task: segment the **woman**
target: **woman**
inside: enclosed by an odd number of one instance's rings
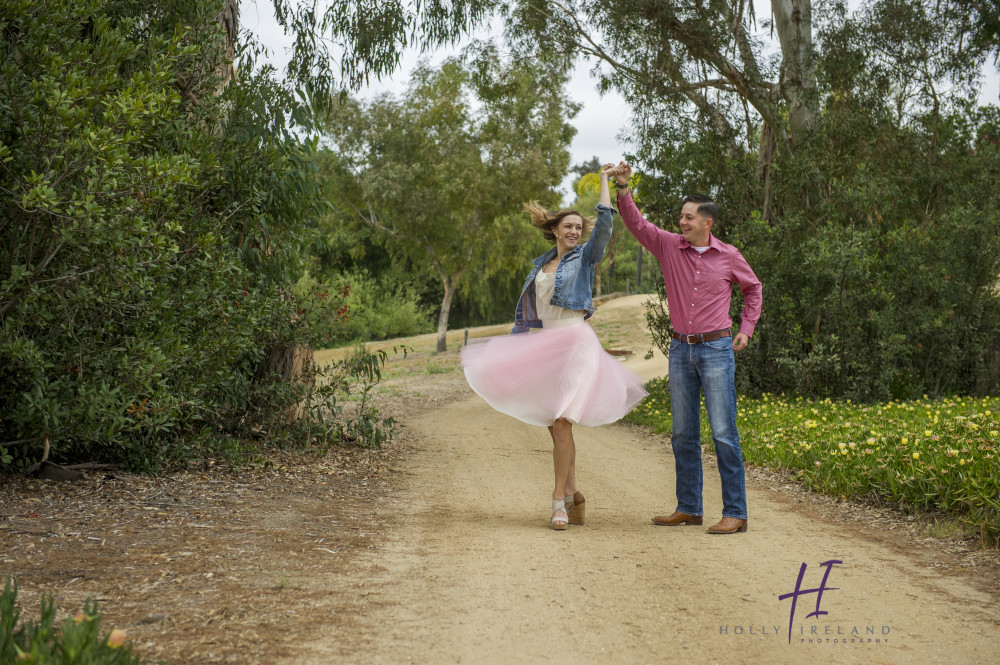
[[[615,422],[631,410],[647,394],[640,379],[605,352],[590,326],[583,323],[593,314],[592,289],[596,266],[603,257],[613,226],[608,180],[615,168],[608,164],[600,175],[600,202],[597,206],[598,217],[588,242],[580,242],[593,223],[574,210],[547,211],[536,203],[524,204],[532,222],[555,247],[534,260],[516,307],[514,335],[463,348],[462,362],[469,385],[494,408],[530,424],[547,426],[553,443],[555,485],[552,496],[551,527],[564,531],[569,523],[584,524],[586,503],[576,484],[573,423],[592,426]]]

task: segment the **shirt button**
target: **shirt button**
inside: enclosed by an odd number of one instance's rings
[[[698,290],[696,286],[694,289],[696,292]]]

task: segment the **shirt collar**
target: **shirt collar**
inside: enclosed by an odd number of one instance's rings
[[[713,248],[719,251],[723,251],[723,243],[710,233],[709,248]],[[689,241],[681,235],[680,249],[693,248]]]

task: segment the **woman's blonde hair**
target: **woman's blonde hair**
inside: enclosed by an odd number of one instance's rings
[[[583,225],[583,233],[581,237],[582,243],[589,234],[595,221],[583,215],[574,209],[561,209],[557,211],[551,211],[543,207],[536,200],[522,204],[528,213],[533,226],[541,230],[546,240],[553,245],[557,242],[553,229],[557,227],[563,219],[569,216],[577,216],[581,218]]]

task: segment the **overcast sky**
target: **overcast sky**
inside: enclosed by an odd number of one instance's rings
[[[596,156],[603,161],[618,161],[629,148],[617,137],[621,127],[629,121],[629,111],[620,96],[613,92],[600,97],[596,89],[596,80],[588,75],[592,65],[584,62],[578,65],[568,85],[569,97],[584,105],[572,122],[577,132],[570,147],[571,165],[583,163]],[[284,71],[291,39],[284,34],[274,19],[270,0],[257,0],[241,4],[241,26],[254,32],[262,43],[270,48],[272,63],[280,72]],[[419,52],[410,49],[404,56],[400,69],[391,77],[355,93],[362,98],[385,92],[399,95],[405,90],[409,75],[419,59]],[[984,84],[979,102],[997,104],[1000,93],[1000,75],[991,61],[983,69]],[[770,0],[754,0],[759,22],[770,17]],[[459,49],[436,53],[429,57],[432,63],[438,63],[448,56],[457,53]],[[560,189],[568,197],[571,193],[571,183],[574,176],[568,176]],[[852,0],[849,4],[854,5],[859,0]]]

